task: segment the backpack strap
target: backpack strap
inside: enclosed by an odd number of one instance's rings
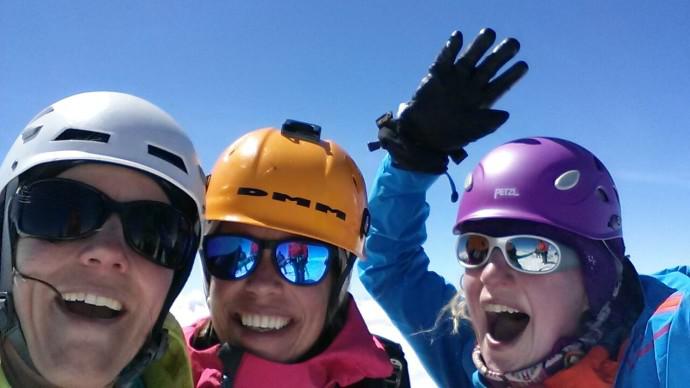
[[[221,388],[233,388],[240,362],[244,353],[244,349],[238,346],[233,346],[227,343],[223,343],[218,351],[218,355],[223,365],[221,384]]]
[[[401,345],[386,338],[378,335],[373,336],[383,345],[393,367],[393,372],[389,377],[381,379],[366,379],[362,381],[358,387],[367,388],[410,388],[410,380],[408,366]]]

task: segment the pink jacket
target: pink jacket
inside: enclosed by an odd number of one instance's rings
[[[385,378],[391,375],[393,371],[389,358],[382,345],[369,332],[353,299],[351,298],[346,322],[341,331],[325,351],[303,362],[288,364],[274,362],[262,359],[248,352],[243,355],[234,382],[234,388],[289,387],[356,387],[356,383],[365,378]],[[206,323],[209,318],[205,318],[184,329],[187,348],[190,356],[195,387],[200,388],[220,387],[223,367],[218,355],[219,344],[206,349],[196,349],[191,346],[191,338],[198,329]]]

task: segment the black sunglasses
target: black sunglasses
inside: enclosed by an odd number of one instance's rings
[[[200,235],[200,229],[197,222],[192,222],[181,212],[171,205],[156,201],[144,200],[123,203],[115,201],[102,192],[91,186],[81,182],[62,178],[52,178],[35,181],[20,187],[12,198],[9,211],[11,223],[20,237],[32,237],[52,241],[67,241],[85,238],[99,231],[111,214],[116,213],[120,217],[126,242],[133,250],[154,263],[170,269],[180,269],[195,255]]]

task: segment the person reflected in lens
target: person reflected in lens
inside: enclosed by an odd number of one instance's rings
[[[517,254],[517,249],[513,243],[509,241],[509,242],[506,243],[506,251],[507,257],[511,263],[512,262],[517,268],[518,269],[522,269],[522,266],[520,262],[520,258]]]
[[[547,244],[543,240],[539,240],[536,247],[534,253],[535,251],[536,256],[541,259],[543,264],[547,264],[548,252]]]
[[[211,225],[203,240],[202,256],[211,316],[200,320],[185,330],[196,387],[278,387],[384,387],[390,381],[400,381],[401,387],[410,386],[405,361],[400,345],[370,334],[353,298],[347,291],[355,258],[364,256],[364,238],[368,230],[369,216],[366,204],[366,187],[360,171],[348,154],[334,142],[320,139],[320,127],[287,121],[281,130],[268,128],[252,131],[236,141],[222,153],[212,171],[207,192],[206,218]],[[246,256],[246,264],[234,265]],[[243,251],[240,255],[233,250],[239,246]]]
[[[188,387],[192,386],[191,369],[185,354],[181,329],[168,310],[189,276],[202,233],[200,220],[205,182],[191,141],[169,115],[145,100],[126,94],[110,92],[94,92],[75,95],[56,102],[37,115],[22,132],[10,149],[0,169],[3,208],[1,293],[7,296],[0,301],[0,356],[1,360],[0,387]]]
[[[306,244],[298,242],[292,242],[288,244],[288,258],[293,266],[294,272],[297,279],[297,283],[301,284],[305,283],[305,278],[306,266],[308,259],[308,247]]]

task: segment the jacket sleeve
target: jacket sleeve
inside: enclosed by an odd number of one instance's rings
[[[687,367],[690,360],[690,339],[688,335],[690,332],[690,306],[688,306],[690,299],[690,295],[684,295],[681,305],[673,323],[669,333],[667,353],[667,361],[665,373],[667,374],[665,387],[675,387],[686,386],[690,380],[690,368]],[[657,360],[660,364],[663,360]]]
[[[659,369],[659,379],[663,387],[676,387],[687,386],[690,379],[690,369],[688,365],[690,358],[690,311],[690,272],[688,266],[680,266],[663,271],[656,275],[668,286],[677,291],[667,298],[663,304],[656,308],[655,315],[660,318],[665,313],[671,315],[667,323],[655,332],[656,341],[660,340],[664,331],[668,331],[665,346],[656,353],[656,362]]]
[[[644,294],[645,307],[630,335],[628,347],[622,359],[616,381],[616,387],[656,387],[663,388],[686,387],[690,378],[690,369],[687,365],[690,360],[690,339],[688,335],[690,328],[690,279],[688,267],[681,266],[667,269],[652,275],[639,275]]]
[[[429,260],[422,246],[426,239],[425,223],[429,213],[429,206],[425,200],[427,190],[439,176],[402,170],[392,166],[388,154],[381,164],[369,198],[369,206],[371,214],[371,227],[366,243],[367,259],[358,263],[362,283],[372,296],[382,307],[416,352],[429,373],[439,386],[469,387],[474,367],[470,358],[474,342],[474,336],[469,324],[463,324],[457,334],[451,334],[452,325],[448,317],[439,318],[440,311],[456,293],[456,289],[437,274],[428,270]]]

